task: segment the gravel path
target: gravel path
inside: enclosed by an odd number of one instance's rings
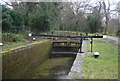
[[[120,40],[119,42],[120,38],[111,36],[107,36],[107,39],[115,43],[115,44],[119,44],[120,46]]]

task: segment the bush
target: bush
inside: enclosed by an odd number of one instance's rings
[[[120,36],[120,29],[119,29],[116,34],[116,36]]]
[[[22,31],[23,30],[24,20],[23,13],[22,13],[18,11],[12,10],[6,7],[7,6],[2,6],[2,28],[3,32],[12,33],[18,33]]]
[[[39,14],[33,15],[30,15],[30,19],[29,23],[31,24],[29,24],[31,28],[32,33],[33,32],[37,32],[37,33],[41,32],[45,32],[50,30],[50,26],[49,23],[50,25],[49,20],[47,14],[43,13]]]
[[[87,22],[86,32],[95,33],[99,31],[99,28],[101,28],[101,23],[98,17],[97,19],[97,16],[88,16],[87,19],[86,24]]]
[[[3,43],[10,42],[17,42],[21,41],[22,42],[26,41],[22,35],[15,34],[5,33],[1,35],[3,36],[2,37]]]
[[[3,32],[10,32],[10,28],[12,27],[13,20],[10,14],[10,10],[4,6],[2,6],[2,28]]]

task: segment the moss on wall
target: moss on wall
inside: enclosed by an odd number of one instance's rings
[[[2,65],[3,67],[2,71],[2,75],[3,79],[24,79],[27,74],[29,73],[36,67],[42,63],[49,57],[51,50],[51,42],[49,41],[43,41],[45,42],[34,43],[29,45],[25,47],[23,47],[9,51],[5,52],[3,52],[3,58],[2,61],[3,59],[2,63],[3,61]]]

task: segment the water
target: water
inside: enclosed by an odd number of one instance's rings
[[[32,72],[33,73],[31,73],[25,77],[28,79],[67,79],[67,76],[70,70],[74,60],[74,58],[71,58],[68,57],[64,58],[54,58],[46,60],[43,64],[41,64],[35,68]]]

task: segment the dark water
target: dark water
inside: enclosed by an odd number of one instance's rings
[[[64,57],[66,58],[61,57],[63,58],[54,58],[46,60],[45,62],[34,69],[32,73],[31,73],[27,76],[25,77],[28,79],[67,79],[67,76],[70,70],[74,60],[74,58]]]

